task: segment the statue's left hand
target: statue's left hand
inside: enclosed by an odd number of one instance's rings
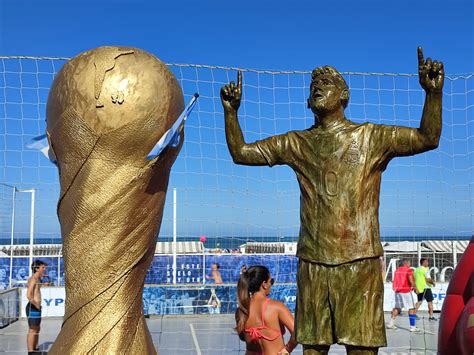
[[[438,92],[442,92],[444,81],[444,70],[443,63],[439,61],[434,60],[433,62],[431,58],[427,58],[425,62],[424,59],[423,52],[421,47],[418,47],[418,66],[419,80],[420,84],[425,91],[434,93]]]
[[[240,70],[238,70],[237,85],[232,81],[227,85],[223,86],[221,89],[221,100],[224,110],[237,112],[240,106],[242,94],[242,74]]]

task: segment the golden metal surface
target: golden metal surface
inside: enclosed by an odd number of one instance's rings
[[[380,238],[378,214],[382,174],[394,157],[415,155],[438,147],[442,126],[442,90],[444,82],[444,67],[442,62],[434,61],[428,57],[425,62],[421,46],[418,50],[418,63],[419,81],[426,94],[422,117],[418,128],[367,123],[357,124],[347,119],[344,112],[349,100],[349,89],[343,78],[335,68],[328,66],[317,68],[312,72],[308,104],[314,115],[315,124],[306,130],[289,132],[252,143],[245,142],[238,118],[238,111],[243,93],[242,73],[238,71],[237,84],[233,81],[221,88],[221,99],[224,111],[227,144],[234,162],[238,164],[260,166],[288,165],[295,171],[301,192],[300,227],[297,255],[301,263],[314,264],[308,268],[318,271],[313,273],[298,271],[298,292],[295,328],[297,341],[303,344],[304,354],[314,354],[314,346],[329,345],[336,341],[352,347],[362,347],[367,349],[348,349],[348,353],[372,353],[386,342],[383,320],[383,287],[380,268],[374,267],[383,253]],[[322,276],[322,269],[329,270],[331,282],[326,282]],[[320,304],[336,307],[329,312]],[[367,267],[356,266],[363,261],[367,261]],[[358,277],[350,276],[353,271]],[[324,312],[314,306],[322,307]]]
[[[183,94],[177,81],[166,65],[150,54],[139,49],[122,47],[101,47],[80,54],[65,64],[52,85],[47,106],[47,132],[51,147],[58,162],[61,189],[58,210],[63,242],[66,296],[65,314],[62,329],[51,349],[50,354],[71,353],[111,353],[156,354],[143,314],[142,297],[145,276],[153,257],[157,233],[160,227],[170,170],[182,144],[175,148],[168,147],[155,160],[147,161],[146,156],[165,131],[170,128],[184,108]]]

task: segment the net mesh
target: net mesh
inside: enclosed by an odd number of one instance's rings
[[[269,264],[274,275],[282,282],[295,282],[296,257],[276,253],[272,257],[245,255],[235,259],[241,245],[252,242],[295,242],[299,229],[299,188],[293,172],[287,167],[247,167],[233,164],[225,140],[223,112],[220,101],[220,87],[236,78],[236,68],[181,64],[168,64],[181,84],[187,102],[196,91],[200,94],[198,103],[186,124],[185,144],[173,168],[169,187],[177,189],[177,221],[178,241],[199,241],[201,236],[206,236],[205,246],[210,254],[178,257],[179,283],[203,283],[212,263],[220,263],[224,283],[236,283],[240,266],[261,263]],[[381,195],[380,218],[382,240],[386,243],[465,240],[471,236],[473,228],[474,104],[474,76],[470,75],[448,75],[445,80],[443,108],[443,130],[439,148],[417,156],[395,159],[384,174]],[[0,260],[7,276],[0,281],[9,284],[10,269],[14,279],[24,279],[24,269],[28,270],[28,261],[32,194],[24,191],[35,189],[34,231],[32,240],[36,246],[61,242],[56,207],[59,190],[57,168],[38,152],[24,148],[31,138],[44,133],[47,96],[53,79],[68,58],[0,57],[0,244],[19,246],[11,261],[6,248]],[[309,71],[272,71],[243,69],[243,100],[239,114],[246,141],[250,142],[288,131],[309,128],[314,122],[313,114],[306,107],[311,75]],[[419,85],[417,75],[406,74],[354,73],[342,73],[350,87],[351,99],[345,115],[355,122],[368,122],[419,127],[425,94]],[[441,250],[421,246],[417,249],[387,251],[385,263],[389,265],[392,258],[410,257],[415,262],[421,256],[430,257],[439,273],[446,267],[455,265],[463,249],[450,250],[452,243]],[[171,283],[172,257],[157,255],[147,277],[147,284]],[[62,285],[60,246],[40,249],[34,254],[48,259],[54,285]],[[171,241],[173,229],[172,199],[169,195],[166,204],[159,241]],[[448,280],[452,269],[447,269],[444,276]],[[264,252],[281,250],[269,248]]]
[[[297,239],[299,224],[299,190],[293,173],[288,167],[246,167],[232,164],[225,141],[224,123],[219,94],[221,86],[235,79],[235,70],[218,67],[170,64],[170,69],[177,75],[187,99],[196,91],[200,94],[199,102],[187,124],[185,145],[173,169],[170,185],[178,189],[178,239],[192,240],[206,234],[208,245],[214,244],[224,248],[234,248],[246,241],[284,241]],[[396,159],[385,173],[382,187],[380,217],[382,237],[411,240],[416,236],[450,238],[470,236],[473,224],[473,172],[474,122],[473,92],[474,80],[471,76],[448,76],[444,88],[443,130],[440,146],[437,150],[416,156]],[[39,240],[58,240],[59,230],[55,209],[58,192],[57,169],[37,152],[24,148],[29,139],[45,132],[45,109],[48,92],[54,76],[64,63],[63,59],[2,58],[0,69],[0,110],[1,182],[24,189],[33,188],[37,189],[35,224],[35,238]],[[244,75],[244,97],[239,114],[246,141],[251,142],[291,130],[305,129],[313,124],[314,118],[306,106],[310,72],[280,72],[245,70]],[[351,99],[346,114],[352,121],[404,125],[418,128],[424,97],[416,75],[343,73],[351,89]],[[171,198],[167,202],[160,240],[169,240],[172,235]],[[8,235],[8,223],[2,223],[1,239]]]

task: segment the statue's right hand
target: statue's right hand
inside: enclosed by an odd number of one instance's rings
[[[444,67],[442,62],[434,61],[433,62],[431,58],[427,58],[425,62],[424,59],[423,52],[421,47],[418,47],[418,57],[419,79],[420,84],[426,92],[437,92],[441,93],[443,88],[444,82]]]
[[[221,101],[225,111],[232,111],[237,112],[240,106],[242,94],[242,75],[241,71],[238,71],[237,85],[232,81],[227,85],[223,86],[220,93],[221,97]]]

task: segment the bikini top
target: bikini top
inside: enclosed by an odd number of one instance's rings
[[[267,305],[270,300],[271,299],[267,298],[264,303],[262,309],[261,319],[262,321],[262,325],[255,327],[250,327],[245,329],[245,333],[249,333],[252,342],[253,341],[257,341],[261,339],[265,339],[266,340],[271,341],[275,340],[280,337],[284,334],[284,330],[282,333],[280,330],[276,330],[265,325],[264,318],[265,313]],[[261,332],[263,330],[269,330],[275,334],[271,336],[266,335]]]

